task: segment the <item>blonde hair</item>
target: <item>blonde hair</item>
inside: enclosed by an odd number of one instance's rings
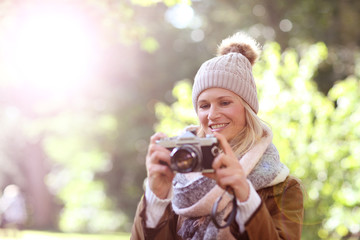
[[[263,137],[267,135],[267,129],[269,129],[268,125],[264,121],[259,118],[248,104],[241,98],[240,99],[245,109],[245,113],[246,123],[245,127],[232,139],[229,142],[230,145],[235,154],[239,157],[243,156],[247,152]],[[203,137],[206,135],[203,126],[200,125],[198,132],[198,136]]]

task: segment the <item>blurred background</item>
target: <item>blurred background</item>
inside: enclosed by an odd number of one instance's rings
[[[246,0],[67,0],[0,0],[0,196],[6,198],[6,187],[11,186],[23,198],[21,223],[24,229],[77,233],[129,233],[137,204],[143,193],[142,185],[146,175],[144,162],[150,135],[158,130],[175,136],[185,125],[197,123],[190,98],[192,80],[201,63],[215,55],[217,44],[226,37],[238,31],[245,31],[264,45],[262,57],[254,68],[260,99],[260,116],[273,127],[274,141],[278,148],[283,162],[288,165],[294,175],[302,180],[306,194],[303,239],[360,239],[360,63],[360,29],[360,2],[355,0],[324,1]]]

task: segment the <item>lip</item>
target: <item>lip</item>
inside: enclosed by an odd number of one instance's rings
[[[228,126],[228,123],[218,123],[214,124],[210,124],[209,127],[212,132],[217,132],[222,130]]]

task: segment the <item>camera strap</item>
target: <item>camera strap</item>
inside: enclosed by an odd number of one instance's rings
[[[233,194],[232,209],[230,215],[227,217],[226,222],[224,225],[220,225],[217,221],[216,219],[217,211],[218,206],[225,192],[217,199],[212,208],[211,217],[211,219],[216,227],[221,229],[224,228],[228,227],[234,220],[237,212],[237,203],[234,191],[232,188],[227,187],[226,191],[227,190],[231,190]]]

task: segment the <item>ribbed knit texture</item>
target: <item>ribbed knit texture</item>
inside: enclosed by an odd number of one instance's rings
[[[252,73],[252,67],[248,59],[240,53],[230,53],[222,56],[215,57],[202,64],[195,77],[193,86],[192,99],[195,110],[197,111],[197,100],[201,92],[209,88],[215,88],[213,87],[223,88],[231,91],[238,95],[257,113],[259,108],[256,86]]]

